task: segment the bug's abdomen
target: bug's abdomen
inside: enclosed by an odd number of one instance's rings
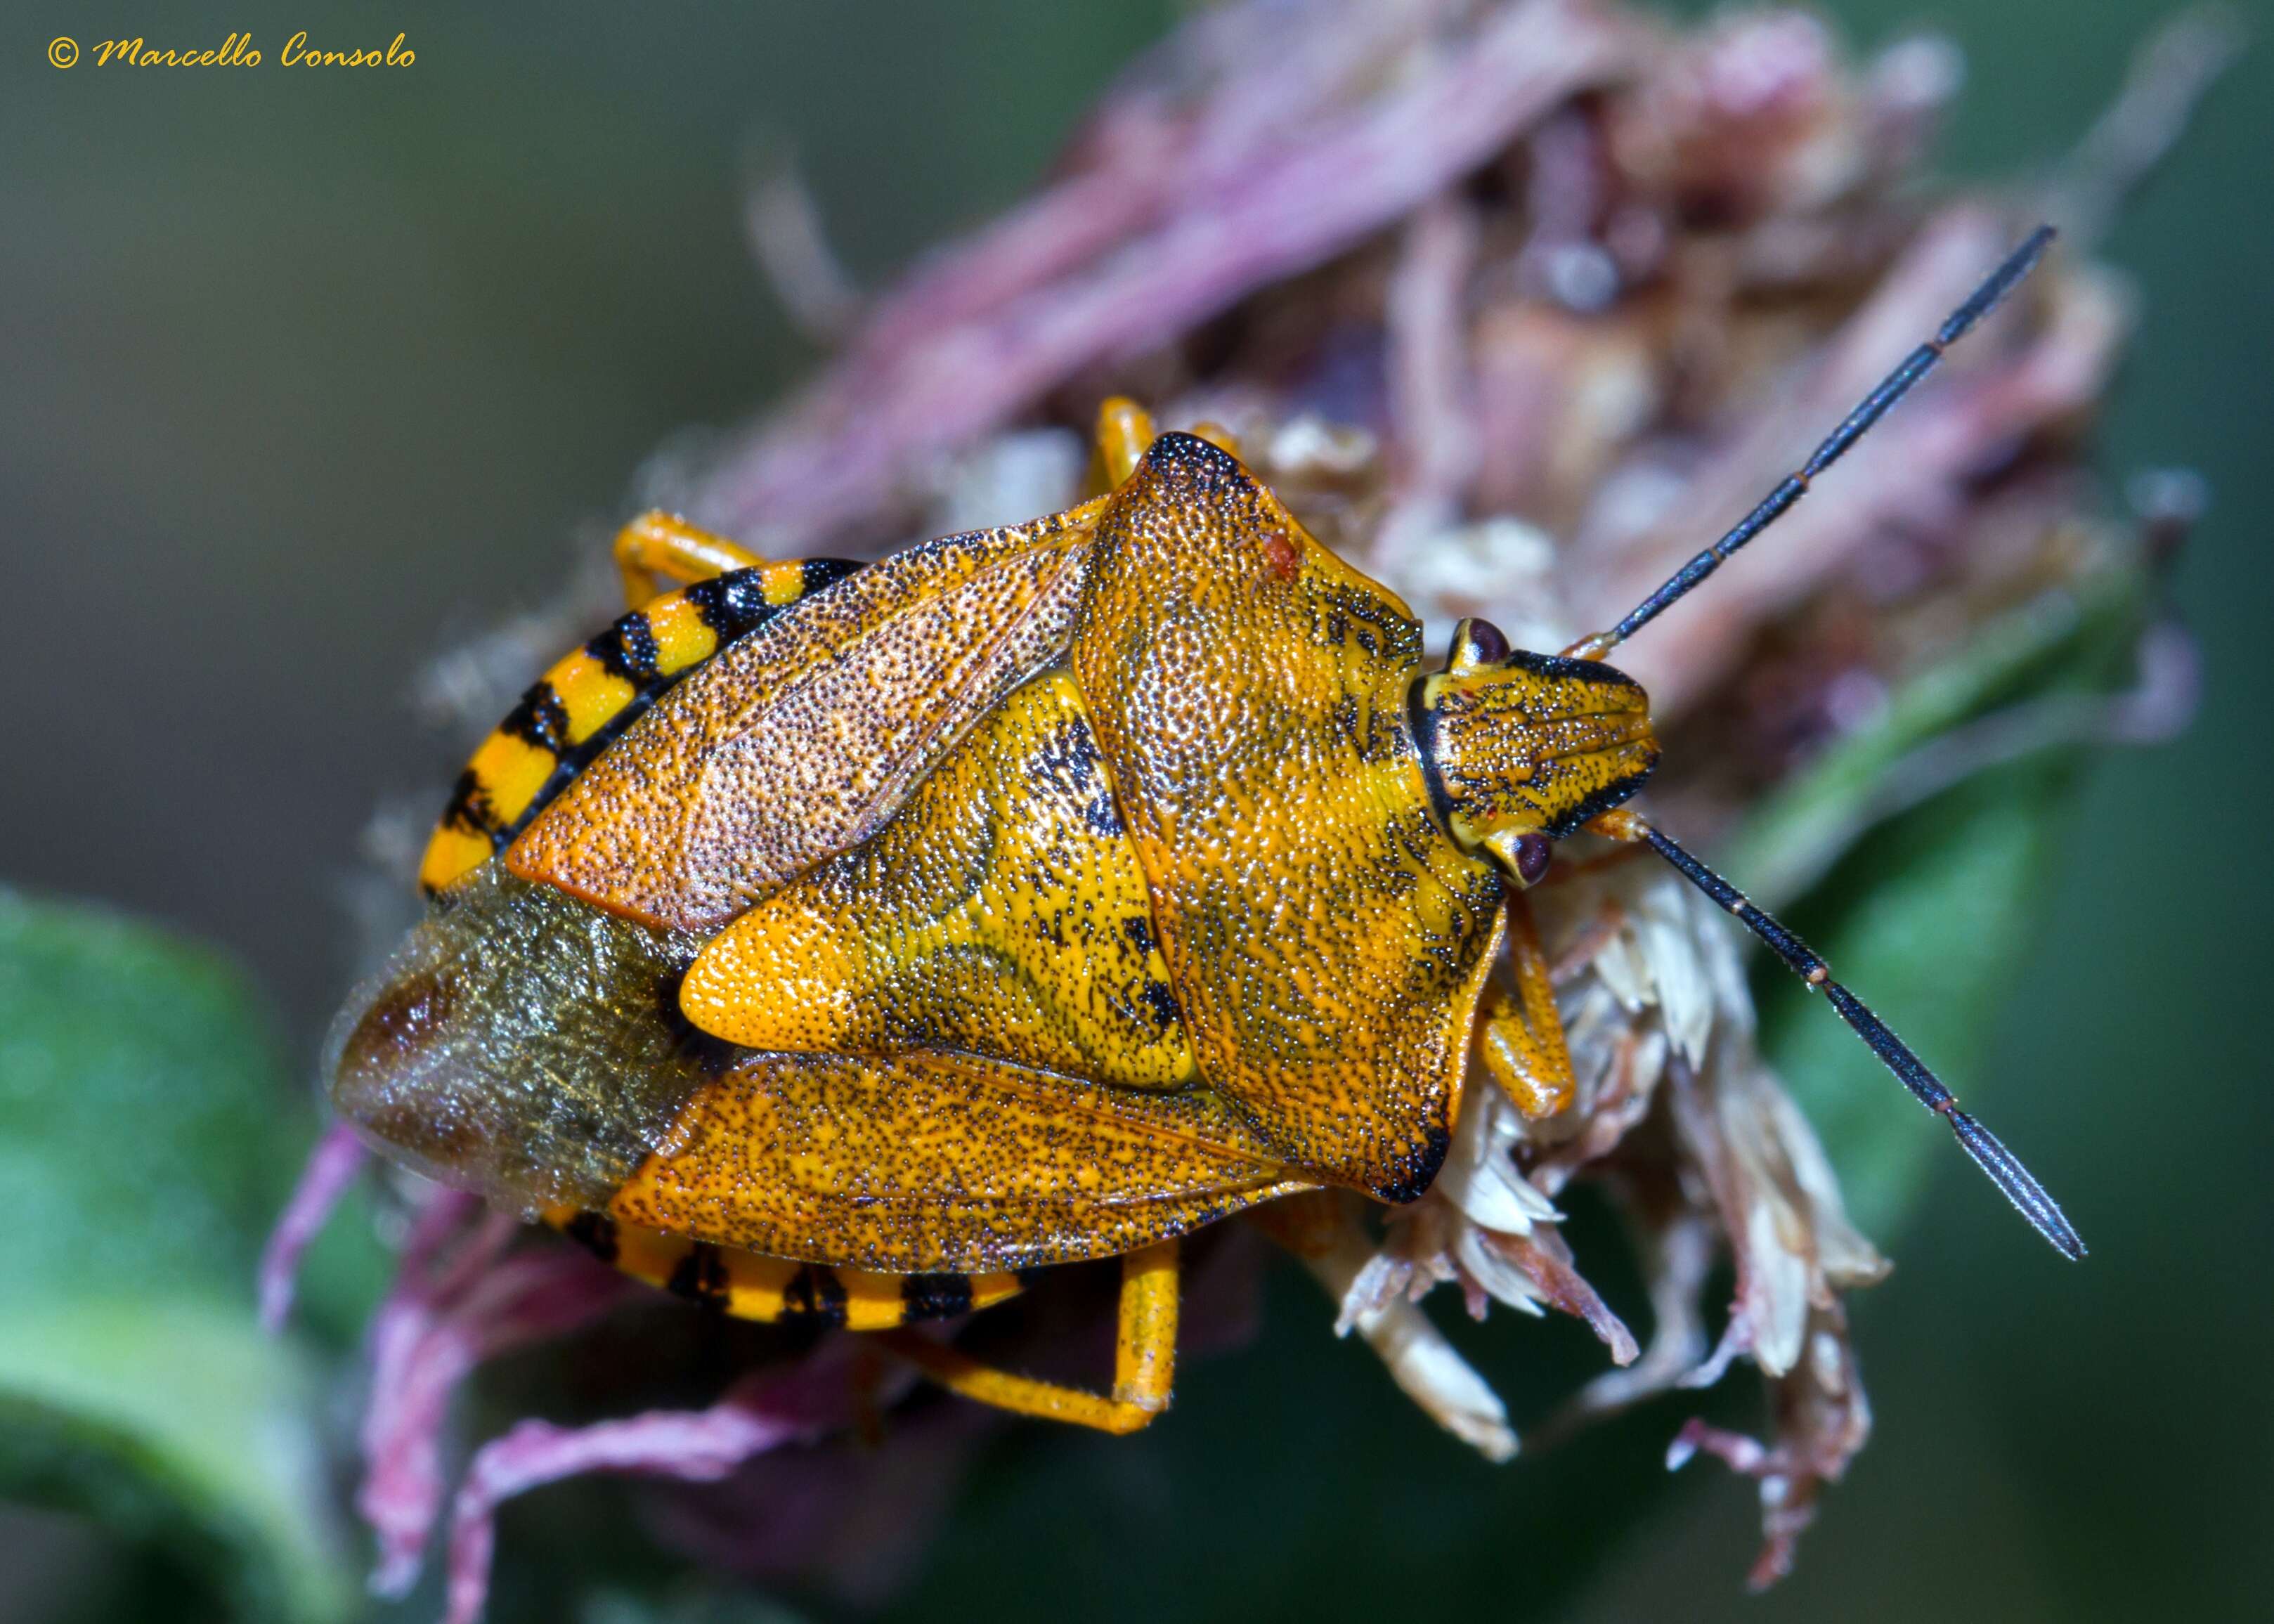
[[[546,671],[468,760],[424,855],[418,881],[429,896],[446,889],[502,849],[657,698],[725,648],[788,607],[861,568],[847,560],[811,560],[771,563],[725,574],[662,596],[628,614]]]
[[[955,1318],[1003,1302],[1023,1289],[1020,1277],[1012,1272],[898,1274],[797,1262],[663,1233],[591,1212],[561,1208],[546,1212],[545,1221],[577,1241],[595,1256],[636,1279],[717,1312],[752,1321],[803,1323],[861,1331],[882,1330],[912,1323]]]

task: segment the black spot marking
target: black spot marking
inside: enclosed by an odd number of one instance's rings
[[[1141,464],[1157,477],[1164,477],[1177,485],[1208,493],[1248,483],[1243,477],[1245,471],[1238,460],[1213,443],[1183,431],[1167,431],[1156,436]]]
[[[565,705],[549,681],[541,680],[525,692],[519,702],[501,724],[498,731],[559,756],[568,750],[568,718]]]
[[[585,651],[612,674],[642,691],[650,689],[658,679],[658,650],[651,625],[644,611],[634,611],[620,618],[609,629],[595,636],[585,646]]]
[[[1124,921],[1123,929],[1135,951],[1141,955],[1148,955],[1156,950],[1156,943],[1148,921],[1141,916],[1132,916]]]
[[[723,1312],[730,1304],[731,1294],[728,1275],[718,1247],[708,1242],[695,1242],[674,1270],[666,1282],[667,1290],[709,1311]]]
[[[555,769],[518,816],[493,834],[493,844],[501,850],[513,840],[562,793],[569,784],[643,715],[656,696],[686,673],[658,679],[651,688],[636,691],[631,699],[602,722],[587,739],[560,752]]]
[[[1039,789],[1070,799],[1087,795],[1097,780],[1099,759],[1095,743],[1087,727],[1076,719],[1055,729],[1029,759],[1028,774]]]
[[[1103,838],[1112,838],[1121,836],[1125,831],[1125,826],[1112,797],[1109,794],[1101,794],[1092,798],[1084,806],[1083,816],[1085,823],[1095,832]]]
[[[956,1318],[972,1312],[973,1289],[969,1278],[961,1273],[909,1274],[902,1280],[901,1292],[907,1321],[912,1322]]]
[[[847,1319],[847,1292],[833,1271],[823,1266],[809,1265],[802,1267],[784,1289],[784,1320],[811,1321],[832,1327],[841,1327]]]
[[[809,559],[802,561],[802,598],[810,596],[859,571],[863,567],[860,561],[832,559]]]
[[[1172,990],[1166,983],[1148,977],[1138,989],[1138,997],[1152,1015],[1158,1027],[1164,1032],[1177,1026],[1181,1019],[1181,1011]]]
[[[683,598],[694,605],[702,620],[715,634],[722,649],[772,616],[776,607],[766,601],[761,571],[748,568],[708,579],[684,589]]]
[[[501,846],[503,831],[485,786],[477,773],[470,766],[460,773],[442,816],[442,823],[455,825],[468,832],[489,838],[493,846]]]
[[[563,1233],[581,1244],[601,1262],[613,1265],[616,1261],[619,1252],[619,1232],[616,1222],[606,1214],[587,1211],[579,1213],[561,1228]]]

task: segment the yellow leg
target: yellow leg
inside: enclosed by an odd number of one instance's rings
[[[1144,408],[1126,397],[1115,396],[1103,401],[1099,409],[1096,433],[1097,463],[1107,489],[1117,488],[1127,481],[1156,437],[1153,421]]]
[[[1128,480],[1156,436],[1154,422],[1147,410],[1126,397],[1113,396],[1101,403],[1096,428],[1096,460],[1092,472],[1092,489],[1102,491],[1114,490]],[[1238,440],[1230,429],[1211,420],[1196,424],[1190,432],[1234,456],[1241,455]]]
[[[1515,1000],[1496,990],[1483,1025],[1480,1053],[1487,1071],[1525,1115],[1534,1119],[1553,1116],[1570,1107],[1576,1091],[1565,1037],[1555,1004],[1548,959],[1525,896],[1513,892],[1508,899],[1510,951],[1516,984]]]
[[[628,606],[637,609],[674,585],[682,586],[740,569],[758,566],[765,561],[735,544],[697,529],[675,515],[655,509],[634,520],[619,533],[614,544],[614,557],[623,580]]]
[[[1173,1376],[1178,1304],[1178,1243],[1171,1238],[1124,1256],[1116,1356],[1116,1377],[1111,1397],[1003,1371],[906,1330],[882,1332],[877,1340],[943,1387],[962,1396],[1015,1413],[1063,1421],[1118,1434],[1139,1431],[1169,1406]]]
[[[1212,444],[1236,458],[1242,456],[1239,441],[1231,429],[1213,420],[1204,420],[1194,425],[1190,432],[1195,436]]]

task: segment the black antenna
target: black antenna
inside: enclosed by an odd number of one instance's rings
[[[1920,1102],[1944,1117],[1966,1151],[2033,1227],[2068,1259],[2082,1259],[2087,1249],[2052,1198],[2010,1151],[1973,1117],[1961,1109],[1954,1094],[1886,1024],[1844,986],[1832,978],[1826,962],[1782,924],[1754,906],[1736,889],[1681,846],[1630,812],[1621,812],[1593,824],[1601,833],[1646,842],[1697,888],[1731,914],[1811,987],[1822,990],[1841,1016]]]
[[[1807,492],[1812,480],[1836,462],[1940,360],[1946,350],[1999,304],[2033,268],[2056,234],[2052,225],[2041,225],[1949,317],[1932,337],[1919,346],[1849,413],[1797,470],[1785,478],[1752,511],[1708,548],[1698,554],[1608,631],[1592,635],[1564,651],[1569,657],[1598,659],[1623,642],[1709,576],[1722,562],[1779,518]]]

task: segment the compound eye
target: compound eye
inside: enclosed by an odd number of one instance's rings
[[[1538,883],[1546,874],[1552,861],[1554,842],[1548,836],[1534,831],[1519,835],[1502,829],[1486,838],[1485,845],[1500,864],[1505,875],[1520,887],[1527,889]]]
[[[1506,635],[1490,621],[1472,616],[1461,621],[1455,631],[1448,665],[1457,670],[1498,664],[1506,659],[1511,651]]]

